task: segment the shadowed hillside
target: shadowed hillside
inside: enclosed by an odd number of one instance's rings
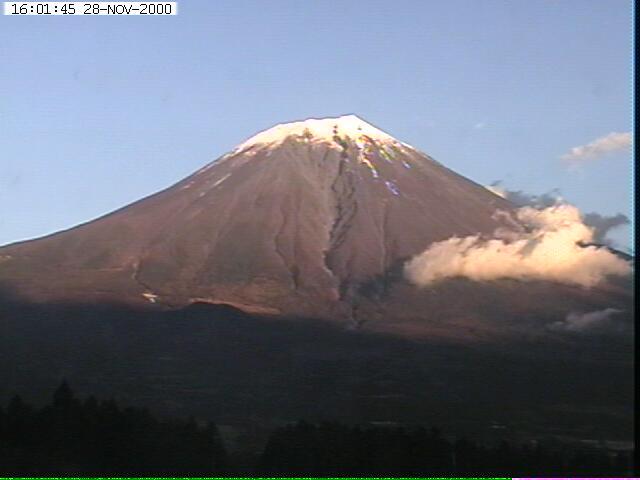
[[[5,300],[0,303],[0,394],[6,400],[17,391],[35,402],[42,402],[62,378],[66,378],[81,392],[147,406],[159,412],[188,416],[214,417],[221,427],[227,424],[235,430],[256,428],[260,431],[302,418],[310,420],[330,419],[350,423],[376,422],[439,425],[456,433],[492,438],[497,431],[513,439],[552,435],[589,440],[630,440],[632,436],[632,341],[623,336],[550,336],[514,342],[473,347],[462,344],[409,340],[344,329],[306,319],[276,319],[245,314],[229,306],[196,305],[181,310],[160,312],[105,305],[41,305]]]
[[[104,401],[91,396],[83,400],[76,397],[65,381],[54,392],[52,402],[41,408],[35,408],[15,395],[4,410],[0,406],[0,475],[70,475],[225,476],[248,475],[271,476],[473,476],[504,476],[580,475],[613,477],[632,474],[629,452],[613,452],[576,443],[537,441],[518,443],[503,440],[483,445],[463,437],[448,440],[437,428],[346,425],[333,422],[318,424],[301,422],[274,429],[259,452],[244,446],[249,454],[228,456],[217,428],[210,422],[185,421],[168,418],[158,418],[145,409],[119,406],[114,400]]]

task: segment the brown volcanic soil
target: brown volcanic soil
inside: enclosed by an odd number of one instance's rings
[[[495,215],[496,209],[512,211],[513,205],[481,186],[449,170],[426,155],[399,143],[391,147],[373,142],[370,157],[378,175],[359,159],[357,143],[346,136],[333,145],[312,142],[292,135],[276,146],[253,145],[231,153],[169,188],[101,218],[57,234],[0,248],[0,285],[28,300],[77,302],[106,301],[161,307],[183,306],[198,301],[229,304],[253,313],[295,315],[335,320],[351,326],[415,335],[456,336],[498,335],[516,319],[538,318],[539,323],[563,318],[572,307],[584,311],[613,307],[629,310],[630,290],[609,285],[590,290],[549,283],[508,281],[475,283],[454,279],[428,289],[418,289],[401,278],[402,263],[434,242],[457,236],[488,234],[506,223]]]

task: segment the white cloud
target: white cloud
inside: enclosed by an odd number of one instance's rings
[[[482,129],[486,127],[486,122],[482,121],[477,123],[472,127],[475,129]]]
[[[502,186],[501,181],[496,181],[490,185],[484,187],[498,195],[508,200],[518,207],[531,206],[539,209],[565,203],[563,199],[560,195],[559,189],[554,189],[548,192],[537,195],[530,194],[519,190],[510,190]],[[629,218],[625,215],[620,213],[610,216],[592,212],[583,215],[583,222],[588,226],[594,228],[593,239],[596,243],[614,246],[614,242],[607,236],[609,232],[616,229],[629,224]]]
[[[576,164],[588,160],[596,159],[610,153],[626,149],[630,147],[632,142],[632,134],[629,132],[621,133],[613,132],[605,136],[599,138],[585,145],[574,147],[567,153],[561,156],[562,159],[571,163]]]
[[[616,314],[622,313],[622,310],[614,308],[605,308],[607,309],[583,313],[572,312],[567,315],[565,320],[552,323],[548,328],[554,331],[577,332],[584,333],[601,332],[606,331],[611,332],[622,329],[625,326],[612,317]]]
[[[625,275],[631,272],[629,263],[604,248],[592,246],[586,247],[579,245],[592,242],[594,230],[583,223],[578,208],[564,203],[541,209],[526,206],[518,209],[511,228],[494,231],[494,238],[487,239],[476,235],[462,238],[456,237],[434,243],[426,250],[405,264],[405,275],[414,285],[423,286],[451,277],[465,277],[475,281],[488,281],[503,278],[514,278],[522,280],[546,280],[592,287],[609,275]]]

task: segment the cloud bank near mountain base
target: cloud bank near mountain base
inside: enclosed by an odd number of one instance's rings
[[[563,203],[564,201],[560,194],[560,190],[556,189],[537,195],[527,193],[520,190],[510,190],[504,187],[501,181],[497,181],[485,187],[494,193],[508,200],[518,207],[531,206],[537,208],[549,207]],[[614,246],[614,243],[606,235],[615,229],[630,224],[629,218],[620,212],[615,215],[604,215],[593,212],[584,214],[583,221],[586,225],[594,229],[593,240],[596,243]]]
[[[577,208],[567,204],[559,204],[550,207],[539,209],[527,206],[516,210],[512,228],[496,230],[492,239],[474,235],[461,238],[457,237],[434,243],[422,253],[413,258],[405,264],[404,273],[408,280],[419,286],[425,286],[451,277],[463,277],[476,281],[488,281],[507,278],[523,280],[543,280],[579,285],[589,288],[601,282],[609,275],[628,275],[631,269],[628,262],[611,253],[608,249],[595,246],[580,246],[594,241],[594,229],[584,223]]]

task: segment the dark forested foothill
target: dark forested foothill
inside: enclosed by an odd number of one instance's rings
[[[0,475],[133,475],[209,475],[225,473],[225,452],[214,425],[198,425],[194,421],[158,420],[145,409],[120,407],[114,400],[98,401],[92,396],[83,401],[75,397],[67,384],[63,383],[55,392],[52,403],[40,409],[33,408],[16,395],[5,409],[0,409]]]
[[[260,462],[258,474],[272,476],[286,476],[290,475],[311,476],[519,476],[525,477],[548,476],[626,476],[630,474],[630,458],[622,454],[610,455],[600,450],[590,449],[551,449],[540,446],[514,446],[505,441],[493,446],[482,446],[463,438],[453,442],[444,438],[438,429],[408,429],[404,428],[354,427],[331,423],[316,425],[301,422],[296,425],[278,429],[271,435]]]
[[[598,476],[606,477],[629,476],[633,473],[628,454],[611,454],[602,450],[562,446],[514,445],[504,441],[492,446],[481,445],[467,439],[447,440],[438,429],[367,426],[350,426],[339,423],[312,424],[303,421],[275,429],[270,435],[262,452],[251,456],[228,456],[216,426],[211,423],[201,424],[193,420],[158,419],[145,409],[119,406],[114,400],[100,401],[93,397],[79,400],[64,381],[55,392],[51,403],[41,408],[34,408],[16,395],[5,408],[0,408],[0,476],[43,476],[59,475],[214,476],[254,475],[263,476]]]

